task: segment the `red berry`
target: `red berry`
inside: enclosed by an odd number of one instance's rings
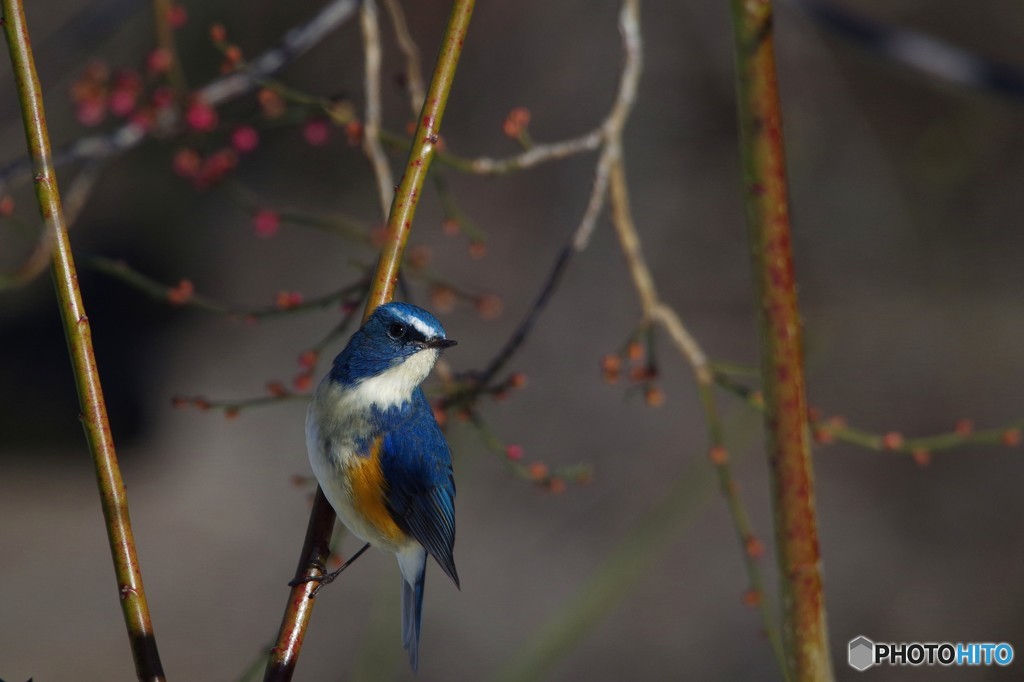
[[[276,211],[269,209],[259,209],[253,217],[253,223],[257,236],[264,238],[270,238],[278,233],[280,225],[280,216]]]
[[[218,118],[216,110],[203,100],[197,98],[190,102],[186,111],[185,118],[190,128],[199,132],[209,132],[215,129],[218,123]]]
[[[167,13],[167,21],[172,28],[178,29],[182,27],[187,23],[188,15],[186,8],[179,4],[174,4],[169,7]]]
[[[303,128],[303,136],[307,143],[312,146],[322,146],[328,142],[330,135],[329,123],[325,119],[317,117],[307,120]]]
[[[259,145],[259,135],[255,128],[249,125],[241,125],[232,132],[231,139],[232,146],[240,153],[247,153],[252,151]]]

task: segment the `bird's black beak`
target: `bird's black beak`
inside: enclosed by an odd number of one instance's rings
[[[426,342],[427,348],[442,349],[457,345],[457,341],[451,339],[441,338],[436,338]]]

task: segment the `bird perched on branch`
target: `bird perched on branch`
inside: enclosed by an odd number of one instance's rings
[[[431,555],[458,587],[459,581],[453,555],[455,534],[454,505],[455,489],[449,448],[420,385],[432,369],[441,351],[457,343],[447,338],[441,323],[427,311],[409,304],[394,302],[377,307],[334,361],[330,371],[317,388],[307,413],[306,432],[309,458],[318,483],[344,525],[367,544],[337,571],[315,579],[322,585],[330,581],[371,545],[396,554],[403,579],[402,620],[403,643],[414,671],[418,666],[418,650],[427,556]]]

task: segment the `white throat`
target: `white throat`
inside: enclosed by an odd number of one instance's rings
[[[433,367],[439,355],[439,350],[428,348],[419,351],[408,357],[401,363],[375,376],[363,380],[346,390],[346,398],[362,406],[374,405],[382,409],[401,405],[409,400],[417,386],[423,382]]]

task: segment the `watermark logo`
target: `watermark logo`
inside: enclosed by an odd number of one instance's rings
[[[874,642],[863,636],[859,636],[849,642],[848,661],[850,666],[859,671],[863,671],[874,665]]]
[[[857,671],[864,671],[876,665],[918,666],[922,665],[963,666],[1009,666],[1014,658],[1014,648],[1008,643],[979,642],[963,643],[936,642],[876,643],[863,635],[850,640],[848,647],[848,664]]]

